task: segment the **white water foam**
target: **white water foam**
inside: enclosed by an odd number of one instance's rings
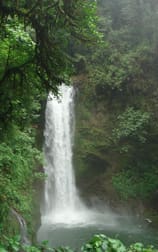
[[[47,178],[45,185],[45,205],[43,217],[43,221],[51,221],[54,223],[66,222],[67,223],[72,222],[77,218],[79,218],[77,211],[83,207],[78,195],[75,184],[75,180],[72,162],[72,155],[74,124],[74,92],[73,87],[62,85],[60,88],[61,98],[54,97],[51,93],[49,94],[46,108],[46,112],[45,139],[44,151],[46,163],[45,167],[44,167]]]

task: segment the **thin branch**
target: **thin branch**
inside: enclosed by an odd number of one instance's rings
[[[8,68],[9,62],[10,53],[11,49],[11,46],[9,45],[7,58],[6,62],[5,71],[3,72],[6,72]]]
[[[3,76],[0,80],[0,84],[2,84],[8,77],[9,76],[14,73],[21,73],[22,70],[21,69],[30,63],[34,61],[32,60],[35,58],[32,58],[30,59],[26,62],[25,62],[22,64],[18,66],[12,67],[5,70],[7,71],[4,72]]]

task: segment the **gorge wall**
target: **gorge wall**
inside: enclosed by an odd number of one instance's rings
[[[129,100],[125,104],[121,92],[112,91],[109,95],[108,91],[102,100],[98,94],[95,95],[89,92],[88,86],[89,84],[86,75],[82,74],[74,78],[74,82],[76,87],[76,134],[74,152],[74,163],[76,171],[77,183],[83,198],[88,199],[88,204],[92,204],[96,199],[104,202],[117,211],[120,212],[125,210],[130,213],[139,215],[143,220],[144,216],[152,218],[154,224],[157,223],[157,213],[156,215],[157,206],[156,199],[157,195],[156,186],[157,188],[155,164],[157,159],[156,154],[157,148],[150,131],[152,122],[149,118],[148,113],[144,111],[130,106]],[[145,95],[143,99],[147,102]]]
[[[158,89],[157,85],[158,79],[157,68],[158,64],[157,41],[158,41],[156,25],[158,5],[157,1],[132,1],[98,0],[99,29],[102,33],[102,40],[99,44],[89,47],[83,47],[75,48],[75,53],[78,49],[78,61],[76,64],[76,77],[73,79],[76,87],[76,139],[74,153],[74,160],[77,176],[77,181],[82,193],[85,197],[89,194],[92,198],[96,196],[106,201],[115,208],[119,208],[124,206],[141,215],[146,214],[150,216],[156,223],[157,219],[158,177],[157,169],[158,161],[158,157],[157,153],[158,149],[158,125],[157,127],[158,115],[157,111],[158,105]]]

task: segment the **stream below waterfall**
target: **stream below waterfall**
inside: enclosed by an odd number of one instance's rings
[[[48,97],[45,116],[45,130],[44,134],[45,138],[44,150],[45,162],[44,170],[47,177],[45,184],[44,195],[44,200],[41,204],[41,221],[42,223],[37,235],[37,241],[47,240],[49,241],[49,245],[53,247],[66,246],[78,249],[91,238],[95,234],[103,233],[114,238],[119,238],[126,244],[133,242],[141,241],[147,244],[158,245],[158,233],[154,233],[138,222],[133,217],[127,216],[119,216],[106,207],[101,211],[97,210],[97,205],[94,210],[93,208],[87,208],[80,198],[75,183],[75,179],[73,165],[73,143],[75,122],[74,107],[74,92],[73,87],[68,87],[64,85],[61,85],[60,90],[61,95],[59,100],[50,93]]]

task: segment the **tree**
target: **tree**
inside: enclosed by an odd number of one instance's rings
[[[63,82],[68,83],[73,70],[73,62],[69,48],[71,40],[89,42],[95,41],[99,38],[96,27],[95,5],[95,1],[88,0],[83,2],[80,0],[75,1],[61,0],[28,0],[15,1],[9,0],[2,0],[0,4],[0,91],[0,138],[1,142],[0,147],[1,151],[0,156],[0,209],[2,232],[6,229],[7,218],[10,207],[14,208],[18,211],[25,215],[28,221],[31,213],[31,209],[33,194],[33,183],[36,177],[37,168],[41,162],[40,153],[36,141],[36,136],[39,125],[39,116],[41,108],[41,102],[46,99],[47,94],[50,90],[57,94],[59,85]]]

